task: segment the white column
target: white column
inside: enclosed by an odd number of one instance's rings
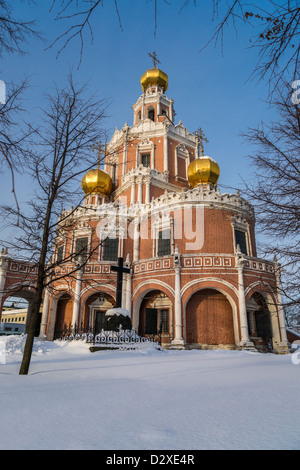
[[[131,192],[131,204],[134,204],[135,202],[135,178],[132,179]]]
[[[140,204],[144,203],[143,202],[142,180],[142,178],[139,178],[137,182],[138,184],[138,201],[136,201]]]
[[[125,275],[126,295],[124,308],[131,314],[131,305],[132,285],[132,274],[131,272]],[[130,268],[130,263],[129,254],[128,254],[126,259],[125,266],[129,268]]]
[[[281,345],[280,343],[281,348],[286,349],[288,353],[289,351],[288,344],[288,340],[286,331],[285,320],[285,316],[283,307],[283,303],[281,291],[281,268],[275,257],[274,260],[274,265],[276,280],[277,294],[278,312],[278,316],[281,338]]]
[[[167,131],[168,127],[167,125],[166,130],[164,137],[164,172],[165,172],[169,171],[168,164],[168,136]]]
[[[50,288],[46,287],[43,302],[43,309],[41,322],[39,338],[41,339],[45,339],[46,337],[46,329],[48,321],[48,317],[50,301],[50,294],[49,289]]]
[[[145,196],[145,204],[149,204],[150,202],[150,179],[147,179],[145,185],[146,183]]]
[[[4,290],[8,265],[8,259],[7,250],[2,249],[0,256],[0,309],[1,307],[2,300],[4,296]],[[1,316],[1,310],[0,312],[0,318]]]
[[[250,341],[249,336],[247,314],[245,297],[244,286],[244,279],[243,275],[244,263],[244,258],[239,250],[236,256],[236,261],[238,273],[238,281],[239,303],[239,314],[241,329],[241,338],[240,345],[244,348],[254,348],[254,344]]]
[[[142,122],[145,118],[145,95],[143,92],[142,98],[143,102],[142,103],[142,114],[141,116]]]
[[[123,162],[122,175],[125,176],[127,168],[127,145],[128,132],[129,128],[126,124],[126,127],[123,132],[124,132],[124,139],[123,156]]]
[[[76,280],[75,292],[73,308],[72,325],[72,327],[74,327],[76,323],[78,327],[79,316],[80,302],[81,293],[82,273],[82,268],[78,270]]]
[[[182,331],[183,327],[182,322],[182,313],[181,290],[180,273],[181,269],[180,262],[180,256],[176,245],[174,256],[175,285],[175,336],[171,343],[171,348],[184,349],[184,341],[182,335]]]
[[[139,241],[140,236],[139,229],[139,220],[137,217],[134,221],[134,245],[133,256],[133,260],[134,262],[139,260],[139,247],[140,239]]]

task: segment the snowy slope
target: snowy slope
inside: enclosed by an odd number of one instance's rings
[[[69,343],[36,341],[29,376],[18,376],[24,337],[0,337],[1,345],[5,344],[5,364],[0,365],[0,387],[1,405],[0,449],[87,449],[124,450],[171,449],[178,450],[195,449],[300,449],[300,412],[299,407],[300,365],[293,364],[291,355],[279,356],[275,355],[233,351],[159,351],[150,346],[134,351],[105,351],[90,353],[88,345],[80,341]]]

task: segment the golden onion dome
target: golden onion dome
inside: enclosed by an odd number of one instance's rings
[[[101,194],[107,197],[110,195],[113,189],[113,183],[111,177],[105,172],[98,168],[96,169],[89,170],[86,174],[82,179],[81,184],[83,190],[86,194],[95,193]]]
[[[204,157],[198,158],[191,162],[188,168],[188,179],[191,186],[194,187],[200,184],[211,184],[216,185],[220,175],[220,170],[219,166],[217,162],[211,158],[206,156],[202,156]]]
[[[144,93],[148,87],[152,85],[157,85],[161,87],[165,92],[168,88],[168,75],[162,71],[158,68],[151,68],[153,69],[148,69],[142,76],[140,80],[142,89]]]

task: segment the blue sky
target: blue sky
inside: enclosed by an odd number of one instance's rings
[[[80,84],[89,81],[91,92],[96,91],[99,97],[112,99],[105,126],[111,136],[116,126],[122,128],[126,121],[131,126],[133,117],[131,106],[142,93],[139,80],[146,69],[153,66],[147,53],[155,50],[161,63],[159,67],[169,75],[169,88],[166,95],[173,99],[176,113],[175,123],[181,120],[190,133],[199,127],[203,129],[209,140],[205,147],[205,154],[209,155],[219,163],[221,171],[219,183],[222,192],[234,192],[227,187],[242,188],[242,179],[249,179],[253,171],[247,156],[254,149],[243,142],[240,133],[265,121],[270,121],[274,116],[265,101],[268,93],[267,84],[248,80],[257,62],[257,51],[250,47],[249,37],[255,34],[255,29],[241,25],[237,35],[231,27],[225,33],[223,56],[220,44],[215,47],[212,43],[203,52],[198,53],[212,35],[217,22],[212,22],[211,1],[206,0],[207,7],[194,6],[193,1],[179,13],[183,0],[173,1],[171,6],[162,1],[158,2],[157,30],[154,38],[154,2],[141,0],[118,0],[123,32],[120,27],[113,1],[105,0],[92,22],[94,38],[91,46],[89,34],[85,39],[82,63],[78,70],[80,42],[74,40],[57,59],[58,45],[50,49],[45,48],[65,29],[65,24],[54,21],[54,14],[48,13],[52,0],[41,0],[31,7],[25,2],[14,0],[13,4],[17,6],[17,16],[23,18],[36,18],[39,30],[44,34],[46,41],[31,40],[25,47],[28,54],[22,56],[14,55],[2,57],[0,68],[0,79],[8,82],[30,76],[31,87],[26,94],[25,105],[28,111],[26,118],[36,120],[45,101],[45,93],[49,93],[55,84],[63,86],[70,68],[73,68],[75,80]],[[2,202],[13,204],[13,200],[8,172],[0,173],[0,197]],[[27,199],[32,189],[31,181],[23,175],[17,177],[17,197],[22,204]]]

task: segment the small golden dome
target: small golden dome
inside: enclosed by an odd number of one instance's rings
[[[113,189],[113,185],[111,177],[105,172],[98,168],[96,169],[89,170],[86,174],[82,179],[81,185],[83,190],[86,194],[95,193],[101,194],[105,196],[109,196]]]
[[[191,186],[194,187],[199,184],[211,184],[216,185],[220,175],[220,170],[219,166],[217,162],[208,156],[204,157],[198,158],[191,162],[188,168],[188,179]]]
[[[157,68],[151,68],[153,69],[148,69],[142,76],[140,80],[142,88],[142,91],[145,92],[148,87],[152,85],[157,85],[161,87],[165,92],[168,88],[168,75],[159,69]]]

